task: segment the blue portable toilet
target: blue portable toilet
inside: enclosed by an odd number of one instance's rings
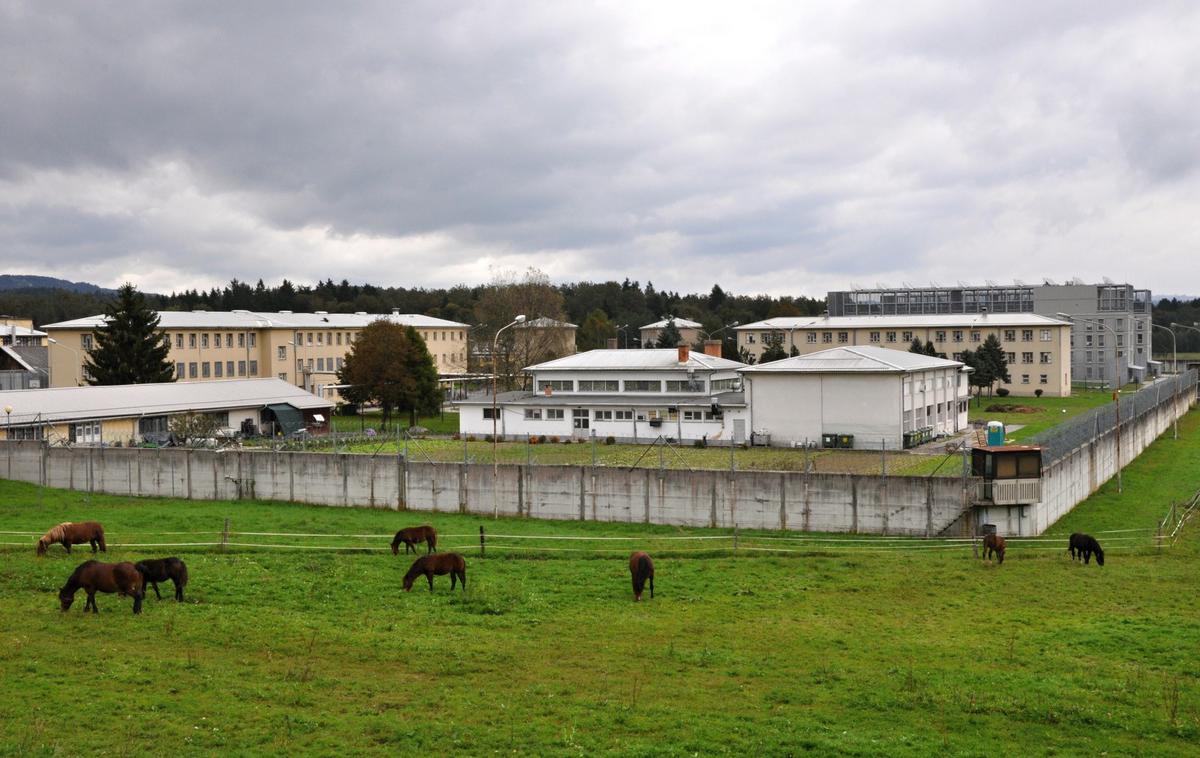
[[[1005,439],[1005,428],[1003,423],[999,421],[989,421],[987,424],[987,446],[997,446],[1004,445]]]

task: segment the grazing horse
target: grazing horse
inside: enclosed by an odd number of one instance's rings
[[[635,601],[640,601],[647,580],[649,580],[650,596],[654,598],[654,568],[652,560],[646,552],[636,551],[630,556],[630,570],[632,578],[632,585]]]
[[[1085,564],[1089,563],[1090,558],[1094,553],[1098,566],[1104,566],[1104,552],[1097,540],[1092,536],[1081,533],[1072,533],[1069,539],[1069,550],[1073,560],[1082,559]]]
[[[394,555],[398,554],[398,547],[402,542],[405,546],[406,555],[411,550],[416,554],[418,545],[423,541],[427,546],[427,554],[431,553],[436,551],[437,537],[436,529],[429,525],[404,528],[397,532],[391,544],[391,548]]]
[[[60,589],[59,596],[62,612],[68,611],[72,604],[76,593],[81,587],[88,594],[84,612],[90,607],[93,613],[99,613],[94,599],[96,591],[134,597],[133,614],[140,614],[144,595],[144,588],[142,576],[131,562],[104,563],[94,560],[89,560],[77,567],[65,585]]]
[[[186,565],[175,556],[162,559],[151,559],[138,562],[135,567],[143,579],[143,587],[147,582],[152,586],[156,594],[157,598],[161,600],[161,595],[157,586],[158,582],[164,582],[169,579],[173,582],[175,589],[175,599],[181,603],[184,599],[184,589],[188,581],[188,575]]]
[[[442,553],[444,554],[422,556],[416,559],[403,579],[403,587],[404,591],[410,591],[417,576],[424,574],[428,581],[431,593],[433,590],[433,576],[451,574],[451,589],[454,589],[456,579],[460,582],[464,591],[466,586],[466,565],[464,557],[457,553]]]
[[[103,527],[97,522],[90,521],[77,523],[63,522],[50,529],[37,542],[37,555],[45,555],[50,544],[61,543],[69,554],[71,550],[71,545],[78,544],[90,543],[94,554],[98,549],[106,553],[106,546]]]
[[[983,540],[983,559],[990,559],[994,553],[997,560],[997,564],[1003,564],[1006,548],[1006,543],[1004,538],[995,534],[987,534]]]

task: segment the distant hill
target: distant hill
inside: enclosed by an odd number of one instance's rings
[[[78,293],[101,294],[107,294],[114,291],[86,282],[74,282],[53,277],[33,275],[20,275],[6,274],[0,276],[0,291],[25,290],[37,289],[42,290],[54,289],[65,290]]]

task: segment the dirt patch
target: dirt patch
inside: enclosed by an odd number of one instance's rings
[[[1021,405],[1011,404],[993,404],[984,408],[985,412],[994,413],[1040,413],[1046,409]]]

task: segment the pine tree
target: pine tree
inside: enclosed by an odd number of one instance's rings
[[[932,341],[927,341],[925,345],[924,350],[925,355],[932,357],[939,357],[939,352],[934,345]]]
[[[995,334],[991,334],[985,340],[977,352],[979,362],[989,373],[989,381],[987,385],[990,395],[995,381],[1010,382],[1011,378],[1007,368],[1007,361],[1001,344]]]
[[[760,363],[766,363],[783,359],[789,356],[780,343],[772,343],[768,348],[764,350],[760,357]]]
[[[924,345],[921,342],[919,338],[914,337],[914,338],[908,352],[922,355],[926,354]]]
[[[126,283],[118,291],[116,300],[105,308],[106,324],[95,331],[95,347],[86,355],[85,370],[90,385],[113,385],[169,382],[174,380],[174,370],[169,358],[170,347],[164,336],[158,332],[159,317],[146,303],[143,295],[136,290],[132,284]]]
[[[669,319],[666,325],[661,331],[657,340],[655,346],[659,348],[675,348],[683,338],[675,323],[674,319]]]

